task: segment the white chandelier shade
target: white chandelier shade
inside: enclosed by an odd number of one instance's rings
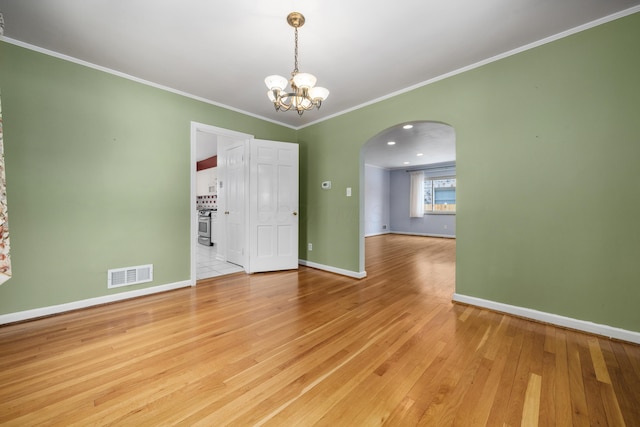
[[[288,82],[286,78],[278,75],[272,75],[265,78],[265,83],[270,92],[275,90],[278,91],[283,91],[287,85]]]
[[[316,77],[309,73],[299,73],[294,75],[292,80],[295,85],[296,86],[301,89],[305,89],[309,90],[309,89],[313,88],[317,80]]]

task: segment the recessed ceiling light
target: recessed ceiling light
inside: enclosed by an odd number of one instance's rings
[[[391,141],[387,142],[387,145],[394,145],[397,143],[394,141]]]
[[[407,124],[403,126],[403,129],[407,130],[413,128],[413,125],[409,124]]]
[[[406,161],[402,163],[405,165],[407,165],[411,163],[407,161]]]
[[[423,153],[417,153],[417,155],[418,157],[423,156]]]

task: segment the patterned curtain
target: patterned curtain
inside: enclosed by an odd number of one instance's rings
[[[6,282],[11,276],[11,265],[9,253],[10,246],[9,241],[8,216],[6,192],[6,185],[4,161],[3,130],[1,100],[0,98],[0,285]]]

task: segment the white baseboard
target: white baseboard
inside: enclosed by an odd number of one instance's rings
[[[367,275],[366,271],[356,272],[335,267],[316,263],[305,260],[299,259],[298,263],[301,265],[310,267],[342,275],[354,278],[361,279],[366,277]]]
[[[391,231],[392,234],[417,235],[415,236],[433,237],[446,238],[450,238],[454,239],[457,237],[454,235],[434,234],[432,233],[417,233],[413,232],[395,231]]]
[[[489,309],[500,312],[511,314],[517,316],[572,329],[630,342],[640,344],[640,332],[631,331],[614,327],[576,319],[536,310],[497,302],[469,296],[454,293],[453,297],[453,301]]]
[[[364,237],[369,237],[381,235],[389,234],[392,232],[388,230],[385,230],[387,231],[373,233],[367,234],[366,233]]]
[[[97,297],[51,306],[0,315],[0,325],[43,317],[70,311],[119,301],[157,293],[192,286],[193,282],[191,280],[183,281],[136,290]]]

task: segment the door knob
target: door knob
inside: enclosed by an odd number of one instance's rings
[[[297,212],[294,211],[293,214],[295,217],[297,214]]]

